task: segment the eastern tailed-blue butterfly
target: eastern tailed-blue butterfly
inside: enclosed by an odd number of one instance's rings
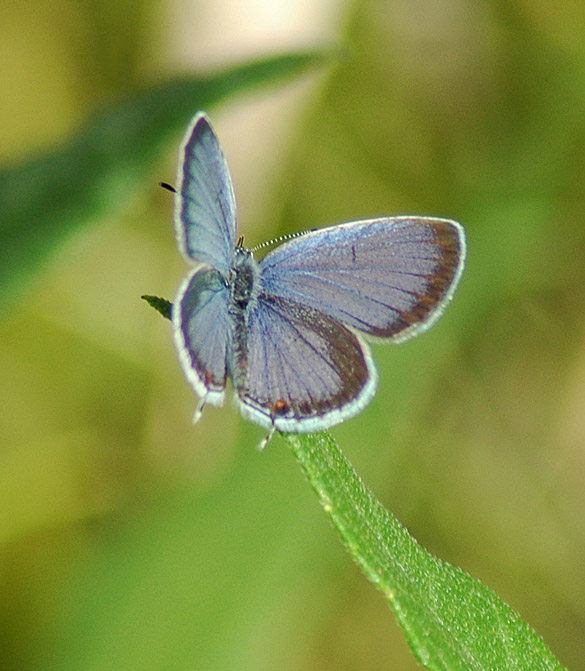
[[[429,328],[436,321],[451,298],[462,273],[465,254],[464,229],[455,221],[430,217],[402,216],[352,222],[294,235],[258,261],[236,236],[236,205],[231,179],[221,147],[206,115],[200,112],[191,121],[180,150],[174,216],[178,245],[189,263],[194,266],[180,287],[173,308],[174,339],[185,375],[200,399],[194,419],[198,419],[205,404],[223,405],[228,376],[233,384],[236,402],[243,416],[269,430],[264,445],[276,430],[284,432],[305,432],[325,429],[359,413],[375,394],[377,372],[364,336],[399,343]]]

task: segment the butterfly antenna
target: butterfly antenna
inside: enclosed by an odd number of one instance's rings
[[[319,229],[313,228],[308,230],[285,234],[276,238],[266,241],[252,248],[250,251],[254,252],[265,248],[294,238],[301,237],[305,235]]]

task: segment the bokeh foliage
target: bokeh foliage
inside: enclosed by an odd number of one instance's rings
[[[334,430],[336,437],[370,487],[427,548],[483,580],[522,613],[569,668],[580,668],[585,657],[585,576],[583,572],[585,475],[585,247],[583,166],[585,154],[585,27],[580,2],[546,3],[542,0],[395,2],[357,0],[350,5],[342,39],[347,52],[324,74],[266,191],[268,217],[253,244],[283,232],[382,214],[419,213],[458,218],[469,233],[469,263],[456,299],[439,324],[423,337],[399,347],[374,347],[381,378],[379,396],[361,416]],[[156,187],[158,179],[171,179],[180,132],[166,140],[167,159],[154,159],[122,203],[106,202],[110,216],[80,230],[31,281],[29,293],[14,306],[1,324],[0,521],[2,600],[0,607],[0,665],[8,669],[310,669],[417,668],[385,606],[344,555],[282,442],[277,438],[261,456],[253,449],[260,434],[228,408],[209,412],[196,428],[189,421],[194,401],[175,360],[167,324],[138,298],[145,292],[171,296],[185,268],[172,242],[170,195]],[[4,3],[0,11],[6,89],[15,95],[2,96],[0,134],[6,164],[70,136],[92,112],[159,79],[165,49],[159,30],[166,7],[129,3]]]

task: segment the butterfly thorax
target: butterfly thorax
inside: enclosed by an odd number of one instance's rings
[[[230,343],[231,355],[228,359],[229,374],[236,389],[242,389],[247,386],[248,358],[248,335],[250,312],[257,302],[260,285],[260,270],[258,264],[249,250],[242,247],[237,247],[234,256],[234,261],[227,283],[230,291],[229,310],[231,317],[231,332]]]
[[[237,310],[245,311],[251,301],[253,302],[257,299],[260,270],[257,263],[250,251],[244,248],[239,247],[235,249],[234,259],[234,263],[230,272],[230,277],[228,283],[230,290],[230,305]]]

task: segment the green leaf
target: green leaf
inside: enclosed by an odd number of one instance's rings
[[[110,216],[120,209],[149,173],[150,167],[169,138],[184,127],[195,112],[208,108],[230,96],[257,86],[284,80],[323,63],[327,57],[319,52],[279,56],[237,67],[212,76],[185,77],[163,83],[113,104],[95,116],[71,139],[53,150],[0,172],[0,302],[5,309],[59,243],[68,235],[89,221]]]
[[[159,297],[151,295],[142,295],[141,298],[146,301],[149,305],[159,312],[162,316],[170,320],[172,317],[172,303],[166,299]]]
[[[346,548],[368,579],[383,593],[395,615],[415,656],[424,667],[433,671],[489,671],[511,669],[516,671],[559,670],[564,668],[530,627],[512,609],[481,583],[460,570],[434,557],[418,544],[401,524],[382,506],[365,486],[328,433],[309,435],[288,434],[284,436]]]

